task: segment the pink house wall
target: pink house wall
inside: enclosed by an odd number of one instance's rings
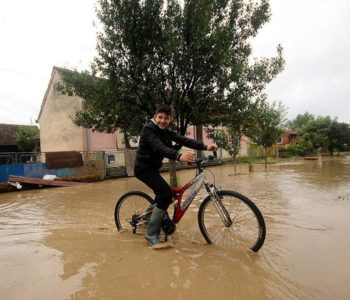
[[[117,142],[116,135],[115,133],[107,134],[109,133],[94,132],[91,130],[83,129],[83,133],[84,149],[86,151],[95,151],[109,149],[117,149]]]
[[[94,132],[91,130],[83,129],[82,133],[83,137],[84,151],[94,151],[110,149],[117,149],[118,145],[117,144],[117,139],[116,134],[111,134],[98,132]],[[194,127],[192,126],[188,128],[186,136],[190,138],[196,138],[195,135]],[[206,144],[214,142],[207,138],[207,133],[203,127],[203,142]]]
[[[247,148],[247,146],[249,142],[249,138],[245,136],[242,136],[241,140],[240,141],[240,148],[243,149]]]
[[[249,142],[249,138],[243,135],[240,141],[240,148],[243,153],[247,151],[248,146]],[[207,138],[207,134],[205,130],[205,128],[203,128],[203,142],[206,144],[215,142],[211,139]],[[188,135],[187,136],[191,138],[195,138],[195,131],[193,126],[190,126],[187,131]]]
[[[186,136],[193,139],[196,139],[194,126],[190,126],[192,127],[189,127],[187,131],[187,135]],[[202,129],[203,142],[204,144],[213,143],[213,140],[212,139],[208,139],[207,136],[207,131],[206,133],[205,128]]]

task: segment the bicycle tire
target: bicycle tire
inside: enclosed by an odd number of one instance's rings
[[[217,192],[222,202],[229,214],[233,223],[230,227],[225,227],[212,202],[210,196],[206,197],[201,204],[198,213],[198,222],[201,233],[208,244],[216,244],[225,248],[250,249],[256,253],[263,246],[266,235],[266,227],[264,219],[260,211],[254,203],[250,199],[243,195],[233,191],[223,190]]]
[[[140,191],[132,191],[122,195],[117,202],[115,207],[114,214],[115,224],[118,231],[125,230],[133,230],[134,233],[136,233],[136,228],[133,227],[132,222],[133,216],[136,217],[145,212],[148,207],[153,203],[153,199],[148,195]],[[145,226],[137,227],[139,234],[145,234],[147,229],[146,223]]]

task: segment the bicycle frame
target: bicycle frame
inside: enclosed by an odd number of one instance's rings
[[[182,187],[177,188],[173,188],[172,190],[174,197],[174,210],[173,221],[175,224],[179,223],[179,222],[193,201],[195,197],[196,196],[203,185],[207,185],[208,183],[203,172],[199,172],[193,179],[184,186]],[[199,187],[192,191],[192,193],[183,201],[182,197],[187,189],[188,189],[192,186],[198,182],[200,182]]]
[[[211,198],[216,209],[219,215],[226,227],[231,227],[232,221],[227,211],[223,205],[222,205],[220,197],[216,193],[217,189],[213,184],[209,184],[204,174],[203,169],[201,166],[202,161],[196,161],[198,172],[192,180],[182,187],[172,189],[174,197],[174,207],[173,222],[177,225],[191,204],[194,200],[199,191],[204,184],[206,190],[208,194]],[[196,184],[198,184],[195,188],[187,197],[183,202],[182,198],[186,190]]]
[[[197,173],[195,177],[185,185],[181,187],[173,188],[172,187],[172,191],[174,199],[173,203],[174,207],[174,212],[172,220],[175,224],[179,223],[188,208],[194,200],[199,191],[204,184],[206,190],[212,201],[223,223],[226,227],[230,227],[233,222],[229,214],[226,209],[222,204],[221,200],[217,193],[217,188],[212,184],[208,182],[201,166],[203,164],[207,161],[197,160],[196,163],[197,169]],[[138,226],[144,223],[148,222],[147,217],[152,213],[152,209],[145,212],[137,217]],[[186,190],[197,184],[192,191],[184,201],[183,196]],[[134,234],[136,230],[136,226],[134,232]],[[207,159],[211,160],[212,158]]]

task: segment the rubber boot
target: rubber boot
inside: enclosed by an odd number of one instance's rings
[[[166,213],[166,211],[164,210],[159,209],[158,207],[154,207],[152,214],[150,218],[148,227],[147,234],[144,238],[152,245],[152,249],[156,250],[161,249],[173,248],[175,246],[170,243],[166,242],[165,243],[160,241],[159,237],[161,229],[161,224],[163,220]]]
[[[161,243],[160,239],[159,239],[161,223],[166,212],[165,210],[160,209],[156,206],[153,210],[150,220],[148,225],[147,234],[145,237],[146,240],[151,243],[152,246]]]

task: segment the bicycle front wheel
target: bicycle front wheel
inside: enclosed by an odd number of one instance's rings
[[[202,234],[208,244],[215,244],[227,249],[250,249],[256,253],[261,248],[264,242],[266,234],[266,228],[263,216],[254,203],[248,198],[234,191],[218,191],[220,211],[227,210],[225,214],[229,222],[224,223],[212,201],[209,195],[203,202],[199,208],[198,217],[199,226]]]
[[[153,202],[152,198],[148,195],[142,192],[138,191],[133,191],[125,194],[118,200],[116,204],[114,213],[115,223],[118,231],[123,230],[129,230],[133,232],[133,233],[146,234],[147,231],[148,219],[149,216],[145,213],[150,206]]]

